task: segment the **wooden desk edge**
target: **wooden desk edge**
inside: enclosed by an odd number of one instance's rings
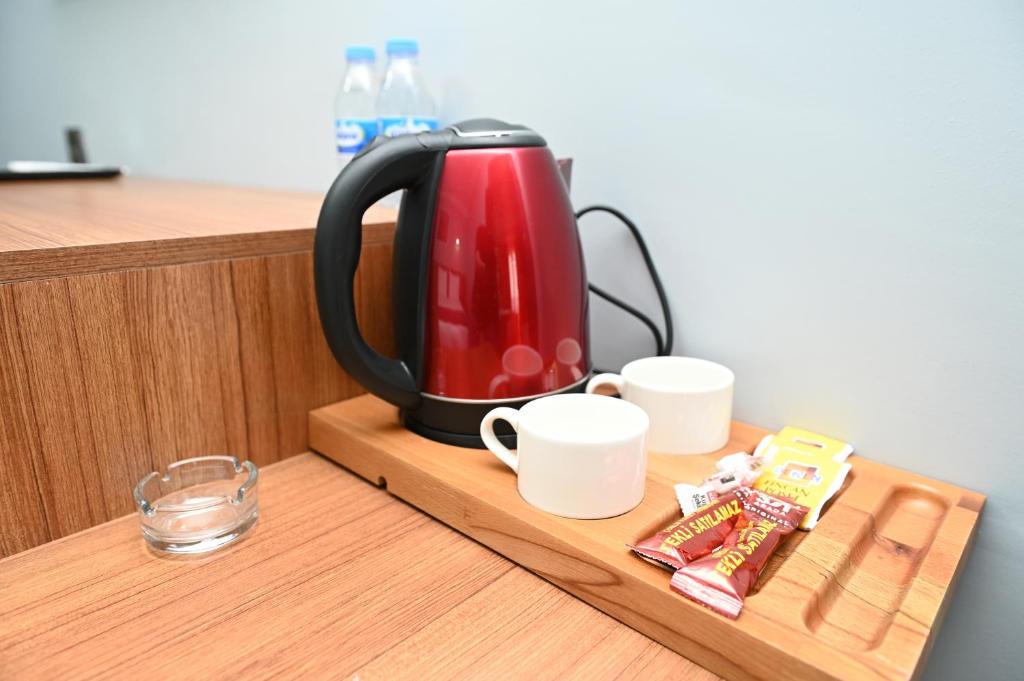
[[[312,250],[315,229],[311,227],[196,237],[134,241],[115,243],[0,252],[0,285],[58,277],[97,274],[114,271],[182,264],[194,262],[282,254]],[[389,242],[394,232],[395,222],[391,220],[363,222],[363,244],[368,245]]]

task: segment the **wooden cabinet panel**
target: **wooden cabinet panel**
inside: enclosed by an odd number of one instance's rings
[[[0,555],[8,555],[49,540],[51,535],[36,467],[39,456],[38,432],[29,392],[27,375],[19,330],[15,320],[13,293],[12,287],[0,285]]]
[[[0,284],[0,555],[8,555],[133,511],[131,488],[142,475],[182,457],[228,452],[262,465],[307,450],[307,411],[363,392],[336,364],[322,336],[315,301],[311,254],[306,251]],[[390,298],[391,232],[377,228],[366,242],[357,281],[358,313],[368,340],[386,354],[392,351]]]

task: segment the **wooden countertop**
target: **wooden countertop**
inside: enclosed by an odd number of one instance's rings
[[[264,468],[259,485],[261,520],[251,535],[232,547],[198,560],[159,558],[146,549],[133,514],[0,561],[0,678],[274,678],[413,679],[446,678],[713,679],[717,677],[315,454],[304,454]]]
[[[0,183],[0,283],[230,257],[242,257],[309,250],[323,195],[315,193],[232,187],[220,185],[124,177],[107,180],[69,181],[24,181]],[[365,239],[390,238],[396,214],[395,210],[373,207],[364,215]],[[377,237],[372,227],[380,227]]]

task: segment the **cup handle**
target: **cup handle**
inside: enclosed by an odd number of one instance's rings
[[[624,389],[624,380],[620,375],[612,373],[602,373],[591,378],[588,382],[585,388],[585,392],[589,394],[594,393],[597,387],[607,384],[613,386],[621,397]]]
[[[505,464],[518,474],[518,454],[511,451],[503,445],[494,433],[493,425],[496,420],[506,420],[517,433],[518,431],[518,420],[519,414],[518,410],[507,407],[499,407],[488,412],[483,419],[480,426],[480,435],[486,447]]]

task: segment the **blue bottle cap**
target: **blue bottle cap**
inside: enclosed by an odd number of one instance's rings
[[[345,54],[347,61],[362,61],[375,62],[375,51],[373,47],[362,45],[352,45],[347,48]]]
[[[413,39],[392,39],[387,41],[386,48],[388,56],[418,56],[418,42]]]

